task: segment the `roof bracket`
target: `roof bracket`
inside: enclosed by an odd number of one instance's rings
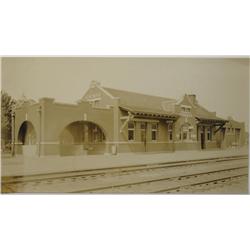
[[[120,129],[120,133],[125,132],[123,131],[125,127],[128,123],[128,122],[134,118],[134,115],[131,114],[131,112],[128,112],[128,115],[125,120]]]
[[[217,130],[214,131],[214,135],[215,134],[222,128],[224,128],[222,127],[226,124],[224,123],[221,125],[220,126]]]

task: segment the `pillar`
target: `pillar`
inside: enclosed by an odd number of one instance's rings
[[[173,121],[172,124],[172,151],[175,152],[176,151],[175,147],[176,135],[176,121]],[[168,136],[169,137],[169,134],[168,132]],[[170,139],[168,138],[168,140]]]
[[[15,113],[14,110],[11,114],[11,154],[13,158],[15,155]]]
[[[115,154],[118,152],[118,148],[119,134],[119,98],[115,98],[114,102],[113,115],[113,120],[114,124],[113,122],[114,129],[113,134],[114,132],[113,137],[113,141],[115,142],[114,144],[115,150],[114,148],[112,153]]]
[[[38,147],[38,151],[37,153],[40,158],[41,152],[41,146],[42,130],[42,116],[41,118],[42,114],[42,109],[40,105],[39,108],[37,110],[39,118],[38,117],[39,121],[39,130],[38,141],[38,145],[37,143]]]

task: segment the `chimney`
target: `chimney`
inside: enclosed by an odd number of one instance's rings
[[[189,98],[192,103],[195,104],[197,103],[196,96],[195,94],[192,94],[188,95]]]
[[[100,86],[102,85],[98,82],[94,80],[92,80],[90,84],[91,89],[92,88],[96,86]]]

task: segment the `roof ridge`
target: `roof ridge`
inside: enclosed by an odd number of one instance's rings
[[[102,86],[102,88],[107,90],[108,91],[109,89],[112,90],[126,92],[135,94],[147,96],[160,98],[173,100],[177,101],[173,98],[166,97],[155,95],[146,94],[133,91],[131,91],[120,89],[113,88]]]

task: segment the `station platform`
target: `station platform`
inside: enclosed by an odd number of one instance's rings
[[[143,165],[145,164],[150,165],[162,163],[198,160],[221,157],[235,156],[248,155],[249,151],[248,147],[242,147],[240,148],[232,148],[224,150],[193,151],[182,151],[158,153],[124,153],[116,155],[93,155],[71,156],[63,156],[65,157],[55,156],[29,157],[18,156],[12,157],[9,155],[2,155],[1,160],[1,176],[5,177],[12,176],[21,176],[45,174],[69,172],[74,171],[80,171],[96,169],[100,169],[129,166],[138,165]]]

